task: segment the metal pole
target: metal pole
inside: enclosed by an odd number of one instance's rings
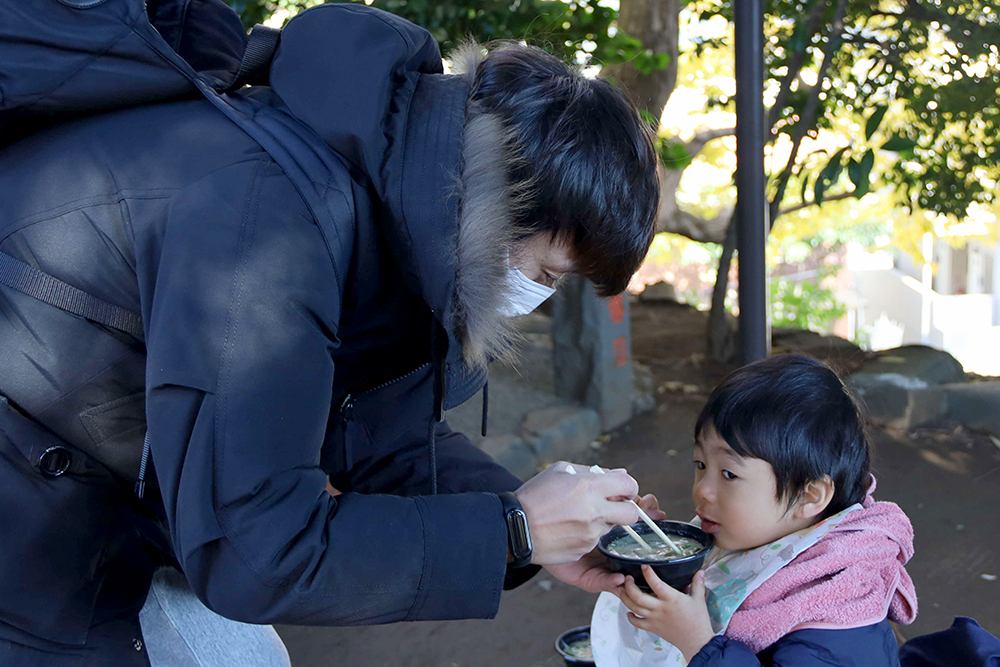
[[[769,227],[764,160],[765,116],[763,102],[763,59],[764,45],[763,22],[763,0],[734,0],[736,66],[737,208],[739,265],[739,324],[741,361],[746,363],[766,357],[769,352],[770,334],[768,316],[765,247]]]

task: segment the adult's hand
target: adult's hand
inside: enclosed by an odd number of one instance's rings
[[[590,592],[610,591],[618,594],[618,590],[625,582],[624,574],[612,572],[607,568],[607,558],[595,548],[576,561],[546,566],[547,570],[556,578],[566,583]],[[653,494],[648,494],[640,498],[633,498],[652,519],[657,520],[666,518],[665,513],[659,510],[657,500]]]
[[[631,524],[638,520],[638,511],[632,503],[622,502],[620,498],[633,498],[638,490],[638,483],[623,470],[608,471],[604,474],[590,473],[587,466],[574,466],[576,474],[567,473],[567,462],[557,462],[522,485],[515,493],[526,514],[533,545],[532,562],[543,566],[575,562],[593,550],[601,536],[616,525]]]

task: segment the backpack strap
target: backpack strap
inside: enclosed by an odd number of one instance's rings
[[[29,265],[5,253],[0,252],[0,283],[38,300],[89,320],[126,333],[140,340],[144,338],[141,315],[93,296]]]
[[[245,85],[267,85],[270,66],[280,40],[281,31],[261,24],[256,24],[249,35],[248,42],[235,80],[228,90],[237,90]]]

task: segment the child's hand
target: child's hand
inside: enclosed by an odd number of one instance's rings
[[[666,514],[659,509],[657,498],[652,494],[648,494],[641,497],[636,497],[633,499],[638,505],[642,509],[646,512],[648,516],[654,520],[661,520],[666,519]]]
[[[624,605],[634,613],[629,613],[628,619],[634,626],[651,632],[663,638],[681,650],[687,660],[691,660],[714,635],[705,599],[704,573],[699,571],[692,582],[689,595],[680,592],[663,583],[648,565],[642,567],[646,581],[657,597],[642,592],[631,577],[626,577],[626,582],[619,590],[619,596]]]

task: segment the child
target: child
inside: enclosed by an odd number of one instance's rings
[[[913,555],[913,533],[909,520],[895,504],[873,501],[869,446],[857,404],[834,372],[820,362],[798,355],[780,355],[745,366],[729,375],[712,393],[695,426],[693,499],[702,528],[715,536],[716,547],[686,594],[666,586],[647,566],[642,569],[654,596],[642,592],[630,577],[618,592],[621,603],[605,593],[591,623],[597,665],[687,664],[691,667],[812,666],[898,667],[897,641],[887,619],[902,623],[913,622],[917,607],[913,585],[903,565]]]

